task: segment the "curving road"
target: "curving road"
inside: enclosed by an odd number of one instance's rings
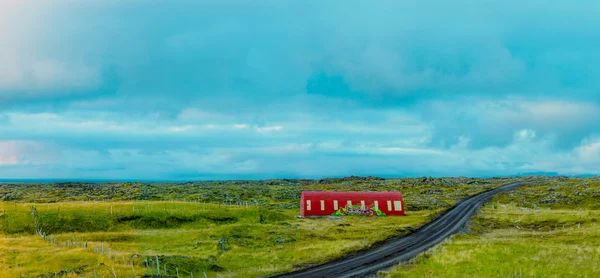
[[[336,260],[312,267],[275,276],[272,278],[329,277],[366,277],[374,275],[380,270],[386,269],[404,261],[408,261],[428,249],[440,243],[448,237],[461,231],[470,218],[474,215],[482,204],[489,200],[496,194],[513,190],[528,183],[520,182],[506,185],[479,194],[461,201],[456,205],[438,218],[405,237],[392,238],[376,246]]]

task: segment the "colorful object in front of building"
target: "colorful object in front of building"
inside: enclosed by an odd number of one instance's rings
[[[340,208],[340,209],[332,214],[332,216],[385,216],[387,215],[380,210],[372,205],[370,206],[363,207],[358,205],[353,205],[355,206],[348,206]]]

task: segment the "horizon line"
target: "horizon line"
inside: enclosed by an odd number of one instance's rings
[[[563,174],[548,172],[550,173],[523,173],[508,175],[465,176],[407,176],[387,176],[367,175],[361,176],[357,175],[341,176],[307,177],[290,177],[268,178],[253,178],[239,179],[233,178],[229,179],[225,178],[219,179],[206,179],[202,178],[190,179],[182,179],[172,178],[174,179],[162,178],[151,179],[143,178],[0,178],[0,182],[4,183],[9,182],[94,182],[92,181],[101,182],[185,182],[208,181],[256,181],[279,180],[311,180],[334,179],[341,179],[351,177],[366,178],[370,177],[374,178],[395,179],[412,178],[410,179],[423,178],[475,178],[488,179],[497,178],[520,177],[557,177],[561,176],[566,177],[585,177],[587,178],[600,176],[597,174]]]

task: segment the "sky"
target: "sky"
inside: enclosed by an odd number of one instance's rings
[[[179,180],[222,179],[317,178],[355,175],[391,177],[438,176],[497,176],[544,172],[567,175],[600,174],[600,2],[595,0],[570,2],[558,1],[283,1],[278,0],[160,1],[34,1],[0,0],[0,178],[143,179]]]

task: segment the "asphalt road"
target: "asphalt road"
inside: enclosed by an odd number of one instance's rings
[[[272,276],[277,278],[322,277],[367,277],[375,275],[378,271],[389,268],[403,261],[407,261],[430,248],[440,243],[445,239],[461,231],[470,218],[475,214],[482,204],[491,199],[496,194],[509,191],[527,184],[525,181],[506,185],[479,194],[461,201],[451,209],[438,218],[405,237],[399,237],[390,239],[373,247],[339,259],[319,265],[288,273]]]

